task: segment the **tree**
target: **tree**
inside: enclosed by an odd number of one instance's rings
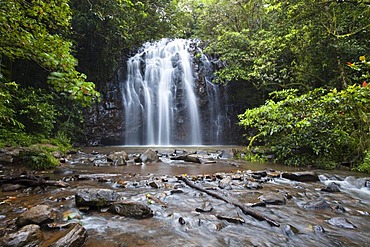
[[[305,0],[283,1],[268,0],[260,1],[190,1],[198,4],[196,9],[188,12],[197,14],[197,24],[193,24],[199,31],[194,34],[202,38],[208,45],[207,51],[220,59],[226,65],[218,71],[219,81],[224,82],[235,80],[240,81],[252,81],[258,89],[270,92],[278,89],[297,88],[306,92],[311,89],[322,86],[329,87],[345,88],[353,78],[353,74],[346,66],[347,61],[353,61],[356,57],[369,53],[369,40],[366,35],[370,28],[369,24],[370,15],[369,4],[363,1],[331,1]]]
[[[79,68],[87,74],[91,80],[98,84],[103,84],[114,76],[118,67],[124,59],[134,48],[138,48],[145,42],[171,36],[174,32],[175,27],[171,21],[175,11],[174,5],[170,1],[164,0],[159,1],[149,0],[140,1],[122,0],[83,0],[81,1],[72,1],[71,7],[74,13],[72,20],[73,34],[72,36],[76,43],[77,57],[79,61]]]
[[[66,40],[65,36],[70,27],[71,13],[67,0],[53,0],[49,1],[35,0],[30,1],[14,0],[5,1],[0,4],[0,31],[2,35],[0,41],[0,46],[1,68],[0,72],[8,81],[12,81],[12,62],[19,60],[29,60],[37,63],[40,67],[49,72],[49,76],[47,80],[57,92],[61,92],[69,94],[72,99],[79,100],[82,104],[87,105],[94,99],[99,97],[99,93],[94,90],[94,84],[90,82],[85,82],[86,76],[78,72],[75,68],[77,61],[72,54],[72,43]]]

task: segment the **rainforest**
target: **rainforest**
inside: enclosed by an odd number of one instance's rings
[[[175,39],[196,40],[206,55],[216,61],[211,83],[235,88],[228,97],[234,110],[231,117],[238,120],[228,129],[234,139],[230,143],[247,146],[247,158],[253,160],[265,160],[267,156],[275,162],[296,166],[312,165],[323,168],[343,167],[370,173],[369,113],[370,47],[370,2],[366,0],[348,1],[308,0],[281,1],[267,0],[237,0],[229,1],[197,0],[151,1],[111,0],[107,1],[93,0],[55,0],[51,1],[33,0],[7,0],[0,4],[1,15],[0,20],[0,147],[31,147],[30,153],[46,153],[45,161],[52,148],[44,144],[66,150],[72,145],[88,145],[86,115],[106,97],[107,83],[113,81],[122,65],[146,42],[155,42],[164,38]],[[34,159],[35,166],[55,166],[55,161],[44,162]],[[212,139],[206,144],[215,144]]]

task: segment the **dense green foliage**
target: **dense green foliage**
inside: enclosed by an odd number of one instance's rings
[[[273,93],[273,99],[266,101],[266,104],[260,107],[248,110],[239,116],[241,125],[254,131],[256,133],[248,137],[250,141],[248,148],[252,148],[254,144],[263,144],[272,148],[277,161],[291,165],[314,165],[328,168],[332,168],[342,164],[348,164],[355,166],[362,163],[366,151],[370,146],[370,110],[369,106],[370,100],[370,87],[351,86],[344,90],[338,91],[334,89],[329,91],[322,88],[318,88],[300,96],[296,94],[297,90],[285,90]]]
[[[266,95],[274,95],[274,99],[267,100],[265,104],[255,109],[249,109],[240,116],[240,124],[247,129],[246,137],[250,141],[249,148],[255,150],[257,146],[264,145],[263,150],[269,150],[275,154],[277,161],[292,165],[305,165],[312,164],[324,167],[334,167],[340,164],[349,164],[363,171],[369,170],[365,156],[369,147],[368,140],[369,130],[367,105],[369,97],[367,83],[369,79],[369,64],[364,56],[370,53],[370,40],[368,34],[370,30],[370,1],[321,1],[305,0],[283,1],[270,0],[232,1],[201,0],[183,1],[181,6],[185,13],[183,20],[187,25],[185,30],[190,37],[200,37],[207,46],[206,51],[221,60],[225,66],[217,70],[218,82],[225,83],[237,81],[240,87],[247,88],[252,84],[262,100]],[[358,86],[347,87],[354,84]]]
[[[175,30],[175,26],[171,19],[174,14],[174,3],[167,0],[146,0],[142,1],[120,0],[85,0],[81,1],[71,1],[71,7],[74,13],[72,20],[73,33],[72,37],[76,42],[76,56],[79,61],[79,68],[89,76],[93,82],[102,83],[109,80],[115,73],[121,62],[123,57],[128,55],[131,50],[140,46],[145,42],[171,36]]]
[[[1,17],[0,22],[0,31],[2,34],[0,41],[0,48],[1,64],[5,66],[5,70],[1,67],[0,74],[5,75],[8,80],[12,81],[12,76],[11,63],[19,59],[32,60],[45,70],[49,71],[48,81],[57,92],[64,92],[69,94],[71,98],[79,100],[84,104],[90,103],[92,99],[99,95],[94,89],[94,84],[85,81],[86,76],[78,72],[75,68],[77,61],[72,55],[71,50],[72,43],[65,38],[65,34],[68,30],[70,26],[71,12],[68,4],[68,0],[38,1],[5,1],[0,6]]]
[[[278,161],[294,165],[313,164],[329,168],[346,162],[362,171],[370,171],[368,136],[369,132],[368,115],[368,83],[370,79],[370,63],[365,59],[370,53],[370,2],[362,0],[348,1],[302,0],[285,1],[269,0],[142,0],[80,0],[8,0],[0,3],[0,147],[7,145],[29,146],[34,143],[52,142],[67,147],[70,140],[83,139],[82,124],[82,109],[101,97],[97,90],[104,89],[105,82],[112,79],[120,67],[125,65],[125,58],[144,42],[166,37],[192,38],[201,39],[208,54],[218,59],[217,82],[226,84],[230,82],[237,92],[229,98],[235,103],[251,100],[245,106],[254,106],[264,101],[268,95],[274,96],[260,107],[248,110],[239,117],[241,125],[246,127],[250,148],[264,143],[266,149],[274,152]],[[34,155],[36,163],[45,158]]]
[[[31,168],[37,170],[44,170],[54,168],[59,164],[59,160],[54,156],[54,152],[58,152],[59,147],[55,146],[47,145],[33,145],[20,152],[20,156],[21,160]]]
[[[99,93],[94,89],[95,85],[91,82],[84,81],[87,77],[76,70],[77,61],[72,52],[72,42],[67,38],[71,25],[71,11],[67,0],[35,1],[5,1],[0,4],[0,30],[1,34],[0,43],[0,110],[1,114],[0,131],[0,146],[9,145],[20,145],[25,146],[41,141],[45,138],[50,138],[56,135],[59,131],[56,127],[66,115],[71,114],[70,108],[57,112],[64,102],[59,99],[67,99],[73,105],[88,106],[99,97]]]

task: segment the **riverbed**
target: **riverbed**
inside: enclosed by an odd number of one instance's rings
[[[217,159],[212,163],[196,163],[171,160],[165,155],[161,155],[161,161],[143,164],[129,163],[123,166],[100,166],[87,162],[81,162],[81,155],[88,162],[99,156],[123,150],[132,156],[139,155],[149,147],[120,147],[86,148],[67,158],[63,167],[69,172],[56,174],[52,171],[39,172],[35,174],[55,180],[62,180],[70,185],[66,188],[47,187],[43,188],[25,188],[21,190],[9,192],[1,192],[0,201],[1,232],[6,233],[16,229],[12,224],[19,214],[36,205],[43,204],[49,205],[58,213],[60,222],[72,221],[80,223],[87,230],[88,236],[84,246],[244,246],[369,246],[370,238],[370,197],[369,178],[367,174],[344,171],[309,170],[308,173],[315,173],[320,181],[304,182],[283,178],[282,173],[304,172],[308,169],[289,167],[268,163],[253,163],[235,159]],[[73,197],[79,188],[103,188],[123,192],[127,200],[143,203],[153,209],[153,217],[142,219],[134,219],[112,214],[103,209],[93,210],[79,210]],[[259,220],[246,214],[238,207],[186,185],[179,177],[185,177],[195,185],[241,204],[278,223],[275,227],[263,220]],[[238,147],[150,147],[159,154],[173,153],[177,150],[212,154],[221,149],[230,149]],[[334,182],[340,190],[336,192],[323,191]],[[3,167],[3,172],[15,174],[20,171]],[[44,231],[45,237],[50,237],[55,231]]]

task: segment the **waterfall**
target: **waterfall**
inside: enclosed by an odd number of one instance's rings
[[[127,60],[127,78],[122,84],[124,119],[124,145],[202,145],[205,139],[208,143],[221,144],[221,109],[218,90],[218,85],[213,85],[207,77],[203,76],[203,84],[199,83],[198,72],[194,71],[193,57],[194,53],[194,42],[182,39],[163,39],[157,42],[144,44],[137,54]],[[202,53],[199,61],[207,74],[212,73],[211,64]],[[205,96],[207,100],[200,99]]]

